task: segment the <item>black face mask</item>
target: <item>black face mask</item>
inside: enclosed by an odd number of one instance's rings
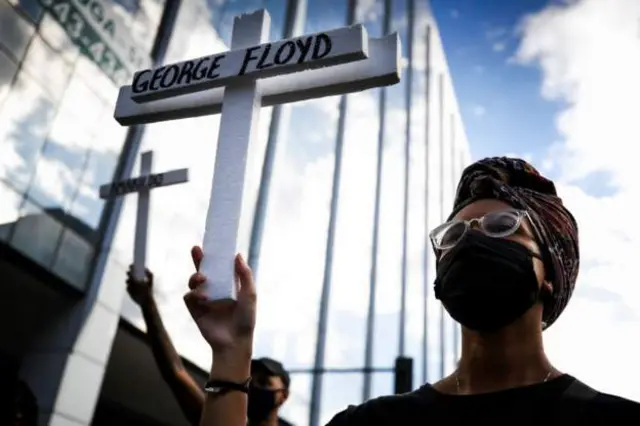
[[[276,408],[276,392],[272,390],[251,387],[248,394],[248,411],[247,415],[251,423],[258,423],[266,419],[274,408]]]
[[[533,265],[532,257],[539,257],[521,244],[506,239],[489,237],[476,230],[470,230],[437,264],[437,277],[435,283],[435,295],[442,303],[453,319],[471,330],[488,332],[500,329],[512,323],[526,312],[539,300],[540,289]]]

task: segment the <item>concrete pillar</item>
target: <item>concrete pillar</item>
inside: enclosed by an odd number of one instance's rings
[[[31,388],[37,398],[40,411],[39,418],[39,425],[62,426],[90,425],[100,393],[103,377],[109,357],[113,340],[119,323],[121,306],[125,292],[126,266],[119,263],[116,259],[127,259],[114,248],[107,257],[103,280],[95,280],[89,288],[87,295],[70,309],[53,324],[43,324],[43,331],[36,339],[30,351],[23,359],[20,376]]]

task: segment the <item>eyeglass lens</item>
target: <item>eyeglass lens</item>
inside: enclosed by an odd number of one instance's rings
[[[493,212],[486,215],[477,222],[483,232],[490,236],[506,236],[511,234],[517,229],[519,218],[517,212]],[[463,236],[466,232],[468,227],[467,223],[461,221],[459,222],[454,222],[444,229],[439,236],[436,236],[436,242],[439,247],[450,247],[456,244]]]

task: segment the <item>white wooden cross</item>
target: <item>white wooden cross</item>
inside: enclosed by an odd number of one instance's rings
[[[150,199],[150,190],[159,187],[183,183],[188,181],[188,169],[179,169],[157,174],[152,173],[153,151],[148,151],[141,154],[140,171],[141,176],[103,185],[99,189],[100,199],[111,199],[134,192],[138,193],[137,213],[134,246],[134,277],[138,279],[145,279],[146,252]]]
[[[274,42],[267,42],[271,20],[265,10],[235,17],[230,51],[136,72],[131,86],[121,86],[114,116],[121,125],[141,124],[221,113],[214,174],[203,242],[204,258],[199,270],[208,277],[207,294],[210,300],[236,299],[233,259],[237,249],[237,236],[242,204],[248,146],[256,133],[260,107],[354,92],[398,83],[400,79],[400,43],[397,33],[378,39],[369,38],[362,24]]]

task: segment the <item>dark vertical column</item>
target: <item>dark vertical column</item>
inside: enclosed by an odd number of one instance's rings
[[[402,271],[401,280],[401,294],[399,336],[398,348],[399,356],[404,356],[406,348],[405,340],[406,320],[406,302],[408,267],[408,227],[409,205],[410,172],[411,156],[411,112],[412,108],[413,56],[414,14],[415,0],[408,0],[407,10],[408,16],[407,48],[408,62],[405,86],[405,114],[406,118],[405,127],[405,154],[404,187],[403,231]]]
[[[252,270],[255,278],[257,278],[262,240],[263,235],[274,164],[276,155],[276,148],[280,132],[280,127],[282,120],[282,105],[275,105],[272,110],[272,115],[263,163],[258,193],[252,225],[251,236],[248,254],[248,263]],[[306,9],[304,4],[307,0],[287,0],[286,4],[285,21],[283,33],[283,38],[291,38],[295,36],[296,29],[300,20],[304,21],[304,16],[301,16]]]
[[[95,255],[95,261],[92,272],[90,286],[101,281],[106,262],[115,233],[125,197],[118,197],[106,202],[102,214],[99,229],[100,240]],[[164,62],[181,4],[181,0],[166,0],[164,8],[150,55],[153,66],[159,66]],[[140,148],[145,129],[145,125],[135,125],[128,128],[124,143],[112,181],[117,181],[129,178]]]
[[[396,395],[410,392],[413,388],[413,359],[409,357],[399,356],[395,360],[394,383],[394,392]]]
[[[439,191],[440,215],[440,221],[445,221],[444,196],[444,181],[445,177],[444,162],[445,159],[444,150],[444,77],[441,72],[438,77],[439,105],[439,110],[438,114],[439,120],[439,140],[440,168]],[[444,378],[445,366],[445,311],[443,306],[441,304],[440,309],[440,378]]]
[[[430,131],[431,117],[430,112],[431,96],[431,27],[429,24],[426,29],[426,38],[425,43],[426,47],[425,80],[425,171],[425,216],[424,220],[425,226],[425,230],[423,254],[423,345],[422,349],[423,353],[423,374],[422,379],[423,383],[428,382],[428,358],[429,354],[428,345],[428,298],[430,282],[429,281],[429,253],[430,249],[429,230],[429,185],[430,181],[429,177],[430,145]]]
[[[324,367],[324,362],[330,295],[332,279],[334,246],[338,209],[344,140],[347,106],[347,95],[342,95],[340,100],[335,152],[334,168],[327,241],[325,255],[325,261],[319,311],[316,349],[311,390],[311,398],[309,416],[309,426],[318,426],[319,422],[323,379],[322,371]],[[347,25],[353,24],[355,20],[355,14],[356,0],[349,0],[347,15]]]
[[[375,326],[375,313],[377,282],[377,263],[379,236],[381,197],[382,170],[384,154],[384,143],[386,124],[386,86],[379,89],[378,111],[379,115],[379,126],[377,150],[377,161],[374,211],[370,275],[369,301],[368,302],[365,347],[364,361],[365,373],[363,383],[363,393],[362,398],[364,402],[369,399],[371,395],[371,387],[372,373],[368,371],[373,365],[374,334]],[[391,20],[391,0],[385,0],[384,5],[383,28],[382,34],[385,35],[390,32]]]

